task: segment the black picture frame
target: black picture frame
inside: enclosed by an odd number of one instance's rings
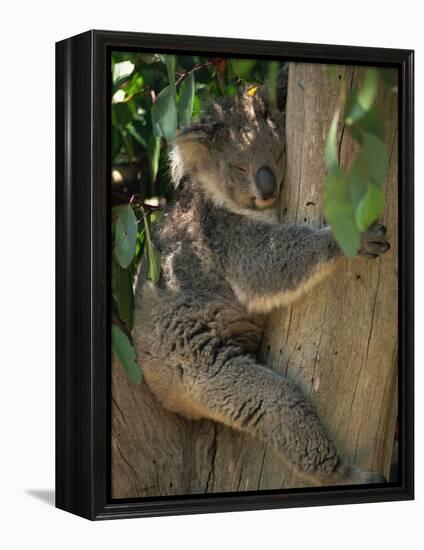
[[[414,298],[413,277],[414,222],[413,195],[414,143],[413,50],[307,44],[236,39],[99,31],[89,31],[56,44],[56,333],[56,507],[92,520],[102,519],[310,506],[414,499],[414,473],[413,418],[414,404],[413,369]],[[110,66],[108,62],[111,50],[124,48],[157,52],[188,53],[315,62],[396,67],[399,71],[399,330],[399,423],[400,441],[399,482],[375,487],[296,489],[267,492],[148,498],[115,502],[110,499],[110,340],[109,305],[109,164],[108,138],[110,93],[108,83]]]

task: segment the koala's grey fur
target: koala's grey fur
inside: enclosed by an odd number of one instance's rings
[[[380,474],[361,470],[343,459],[327,436],[310,404],[286,378],[258,362],[257,353],[263,333],[265,314],[272,309],[292,302],[328,273],[341,254],[329,228],[315,229],[307,226],[278,224],[275,209],[257,201],[254,175],[262,165],[270,166],[281,185],[285,168],[285,129],[284,112],[277,109],[285,92],[284,85],[274,108],[263,92],[250,96],[243,90],[234,98],[213,104],[202,120],[181,133],[174,142],[171,153],[172,171],[177,191],[176,202],[168,208],[156,226],[154,239],[161,256],[161,277],[158,285],[151,284],[142,273],[137,284],[133,338],[145,378],[151,390],[166,408],[192,419],[208,418],[249,433],[270,444],[304,476],[318,484],[342,484],[380,482],[385,480]],[[374,258],[388,249],[383,226],[374,226],[362,239],[361,255]]]

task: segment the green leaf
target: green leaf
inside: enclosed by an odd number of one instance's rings
[[[189,125],[191,121],[193,109],[194,99],[194,74],[192,71],[182,82],[181,84],[178,102],[177,106],[178,110],[178,114],[179,124],[180,127]]]
[[[141,384],[142,378],[141,371],[137,363],[134,349],[125,333],[116,325],[112,323],[111,333],[112,331],[112,348],[119,361],[126,371],[130,379],[137,384]]]
[[[231,59],[230,63],[233,70],[236,76],[241,79],[249,80],[252,70],[256,64],[256,60],[242,59]]]
[[[384,139],[384,131],[380,116],[376,105],[373,105],[367,113],[357,122],[357,126],[359,127],[361,131],[374,135],[382,140]]]
[[[160,138],[156,137],[152,135],[149,139],[148,148],[148,153],[149,169],[150,175],[152,182],[156,181],[159,166],[160,152],[160,142],[161,142]]]
[[[112,160],[117,156],[120,151],[122,144],[122,138],[120,130],[115,126],[112,126],[111,135],[111,152]]]
[[[336,110],[331,123],[327,139],[325,152],[326,158],[326,164],[330,174],[334,176],[339,176],[341,172],[339,165],[337,149],[337,132],[339,116],[339,110]]]
[[[355,213],[357,227],[361,232],[366,230],[370,225],[378,219],[384,208],[384,193],[380,188],[374,185],[369,185],[366,193],[359,203]]]
[[[113,83],[116,87],[118,81],[124,81],[128,79],[133,72],[134,68],[134,64],[128,60],[120,62],[113,65],[112,76]]]
[[[378,87],[378,78],[377,69],[371,67],[368,71],[357,97],[358,104],[361,106],[364,111],[368,111],[372,106],[376,96]]]
[[[152,107],[151,113],[152,119],[152,127],[154,136],[159,137],[163,136],[169,142],[174,138],[177,126],[177,113],[175,97],[171,86],[168,86],[161,91],[158,95],[155,102]]]
[[[144,63],[149,64],[156,63],[160,61],[160,58],[159,54],[153,53],[140,53],[139,55],[138,53],[140,60]]]
[[[393,90],[396,89],[397,85],[398,73],[397,69],[389,68],[381,68],[379,69],[380,77],[381,75],[383,81],[389,90]]]
[[[143,210],[143,215],[145,230],[145,251],[147,259],[147,278],[156,284],[159,280],[160,276],[160,254],[156,249],[151,239],[149,224],[147,217]]]
[[[201,101],[198,95],[195,95],[193,103],[193,108],[192,119],[196,119],[200,117],[201,111]]]
[[[126,324],[131,331],[133,324],[134,301],[133,284],[132,277],[129,269],[124,269],[118,265],[118,287],[117,291],[119,316]]]
[[[112,103],[112,115],[115,119],[117,124],[123,128],[133,120],[133,114],[128,103],[129,102],[122,102],[118,103]]]
[[[374,135],[366,132],[363,137],[363,144],[358,156],[362,167],[367,177],[374,183],[379,186],[383,185],[385,179],[388,159],[385,146],[381,139]]]
[[[369,69],[359,92],[355,90],[351,91],[346,102],[344,118],[348,126],[361,119],[372,107],[378,90],[378,83],[377,70],[373,68]]]
[[[129,266],[134,256],[137,238],[137,220],[135,215],[131,206],[127,205],[120,213],[116,221],[115,236],[115,255],[121,267],[126,268]]]
[[[150,240],[146,240],[146,249],[148,261],[148,269],[147,278],[156,284],[159,280],[160,276],[160,255]]]
[[[176,102],[177,98],[176,91],[175,72],[176,68],[176,63],[175,56],[173,55],[166,55],[166,65],[169,83],[173,93],[175,102]]]
[[[350,199],[347,181],[343,178],[332,175],[328,175],[324,190],[324,209],[326,217],[331,225],[335,237],[341,249],[346,256],[353,257],[357,254],[360,242],[360,235],[355,222],[354,212],[351,204]]]
[[[143,136],[139,133],[137,128],[133,122],[131,122],[127,127],[128,134],[129,134],[134,138],[137,143],[141,145],[142,148],[146,148],[146,142]]]
[[[361,172],[359,159],[355,159],[355,160],[347,176],[349,194],[351,203],[355,212],[357,207],[367,191],[367,182]]]

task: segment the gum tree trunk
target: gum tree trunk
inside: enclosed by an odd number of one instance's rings
[[[362,467],[374,469],[388,476],[390,466],[397,410],[397,117],[396,98],[380,86],[378,103],[385,125],[389,167],[386,189],[386,209],[383,218],[392,248],[382,259],[344,261],[328,280],[316,287],[311,294],[292,306],[274,312],[269,319],[262,349],[262,361],[292,378],[311,399],[328,431],[342,451]],[[144,384],[137,386],[128,380],[122,368],[114,363],[112,367],[112,497],[120,498],[299,487],[306,485],[271,448],[250,437],[209,421],[188,421],[163,409]],[[338,81],[327,78],[322,65],[290,64],[287,112],[287,174],[281,199],[281,219],[316,224],[322,224],[322,188],[325,177],[324,147],[338,92]],[[353,155],[353,145],[341,127],[339,133],[341,163],[348,163]],[[360,83],[365,70],[340,66],[336,74],[345,76],[349,86]]]

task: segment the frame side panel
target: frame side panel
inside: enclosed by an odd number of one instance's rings
[[[56,507],[88,518],[92,518],[92,435],[91,393],[92,389],[91,332],[91,241],[91,124],[92,116],[91,97],[88,92],[91,88],[91,32],[56,44],[56,277],[56,312],[57,318],[56,341]]]

